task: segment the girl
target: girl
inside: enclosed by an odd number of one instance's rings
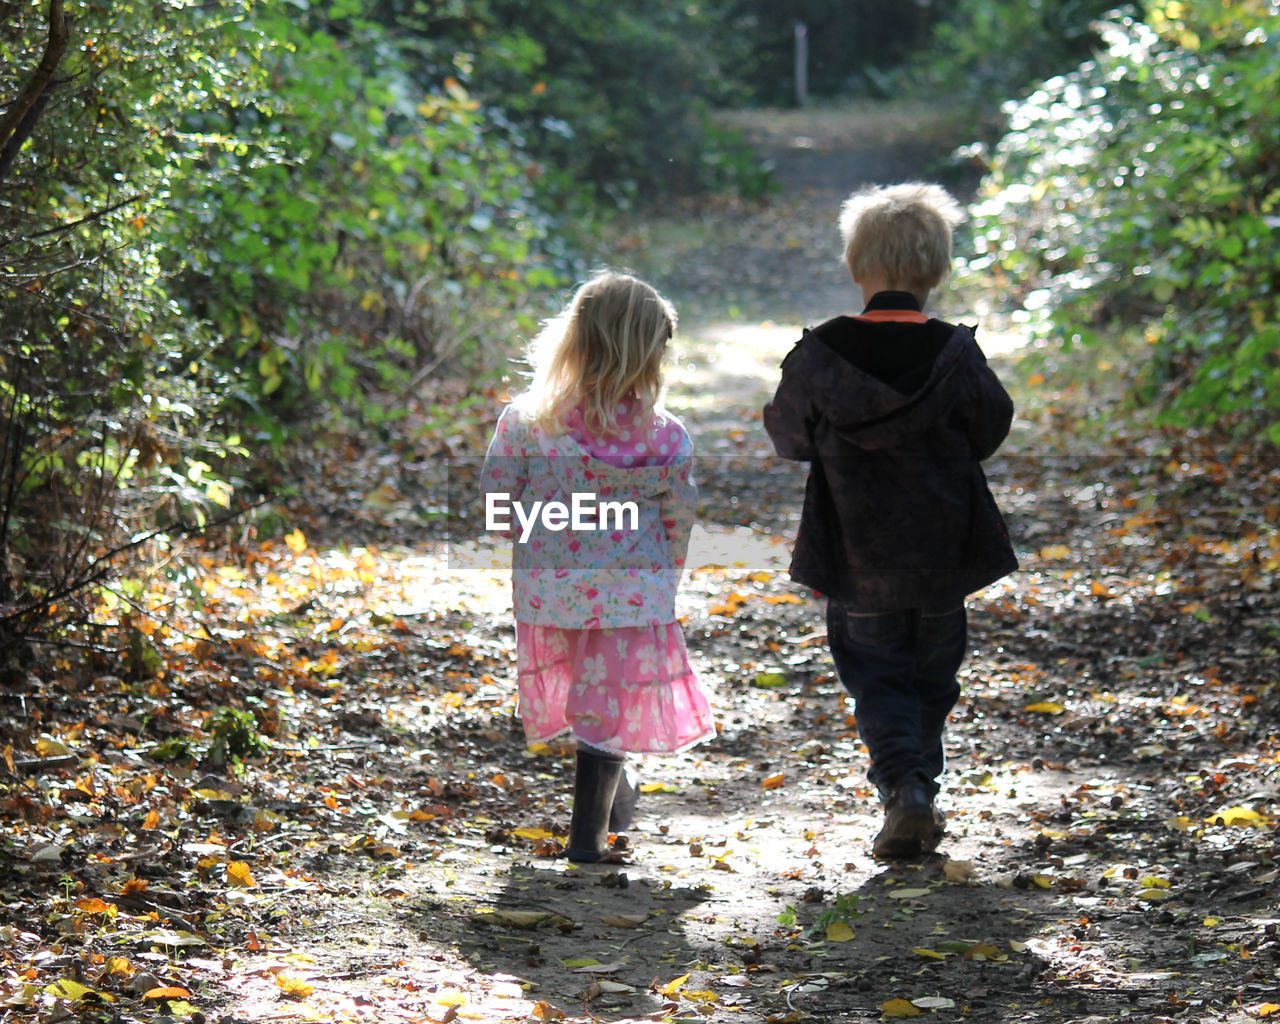
[[[605,271],[581,286],[563,312],[547,324],[532,346],[533,377],[529,389],[502,411],[481,472],[487,510],[509,510],[513,545],[513,585],[520,713],[529,744],[571,735],[578,741],[568,858],[590,863],[605,857],[608,833],[629,827],[638,789],[623,767],[626,753],[667,753],[684,749],[715,733],[708,699],[689,663],[673,604],[695,512],[696,489],[691,473],[691,442],[681,423],[660,406],[661,361],[676,324],[675,310],[652,287],[629,275]],[[534,514],[554,501],[582,515]]]

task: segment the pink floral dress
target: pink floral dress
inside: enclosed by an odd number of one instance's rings
[[[680,421],[658,409],[644,416],[635,401],[620,407],[618,431],[596,436],[585,429],[579,410],[569,417],[563,433],[547,435],[511,405],[503,412],[481,470],[484,492],[505,494],[510,501],[568,501],[574,492],[593,492],[603,499],[634,502],[640,512],[634,528],[584,532],[538,526],[513,551],[513,592],[517,631],[517,671],[520,713],[529,744],[570,735],[594,747],[616,753],[667,753],[681,750],[715,734],[709,701],[689,662],[682,632],[674,614],[674,600],[694,516],[696,492],[690,469],[692,446]]]

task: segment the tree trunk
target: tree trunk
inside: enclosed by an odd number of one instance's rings
[[[48,17],[49,31],[45,49],[40,61],[20,94],[8,107],[0,121],[0,180],[3,180],[22,146],[31,135],[47,100],[47,90],[68,46],[69,28],[64,9],[64,0],[50,0]]]

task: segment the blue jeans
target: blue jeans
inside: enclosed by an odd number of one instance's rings
[[[924,779],[934,792],[945,764],[942,738],[947,716],[958,700],[960,688],[956,675],[965,654],[967,642],[967,622],[964,606],[942,613],[925,613],[917,609],[872,614],[848,608],[832,599],[827,608],[829,642],[839,678],[854,700],[858,733],[870,752],[869,778],[885,799],[912,774]]]

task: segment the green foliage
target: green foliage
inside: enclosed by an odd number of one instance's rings
[[[1144,381],[1146,399],[1160,402],[1167,422],[1268,429],[1271,440],[1280,443],[1280,262],[1273,239],[1280,222],[1280,152],[1271,105],[1280,88],[1280,37],[1271,8],[1261,0],[1197,0],[1154,7],[1144,23],[1125,18],[1106,29],[1107,52],[1069,75],[1054,79],[1010,111],[1010,130],[997,149],[976,224],[977,268],[1000,274],[1035,314],[1036,330],[1072,341],[1088,341],[1100,320],[1143,324],[1152,355]]]
[[[848,924],[862,916],[862,912],[858,910],[859,896],[855,894],[837,894],[832,906],[824,910],[817,916],[807,932],[808,938],[813,938],[824,934],[829,926],[838,922]]]
[[[1004,98],[1020,94],[1028,85],[1073,66],[1088,56],[1099,39],[1093,23],[1107,12],[1123,5],[1114,0],[960,0],[941,6],[940,21],[935,25],[929,46],[917,60],[908,61],[907,70],[913,91],[945,92],[949,99],[986,109]]]
[[[259,733],[256,718],[251,710],[222,706],[214,712],[207,727],[212,741],[207,756],[211,762],[221,764],[229,758],[242,759],[260,754],[268,748],[268,742]]]
[[[488,107],[502,110],[497,120],[510,126],[535,161],[528,170],[553,208],[572,214],[582,209],[582,193],[616,203],[637,197],[720,189],[755,195],[768,184],[757,159],[735,136],[711,130],[710,108],[731,90],[728,70],[743,51],[744,40],[726,27],[727,3],[659,0],[643,4],[619,4],[608,0],[474,0],[468,4],[414,3],[409,11],[385,9],[402,5],[377,4],[381,17],[422,39],[449,40],[473,59],[455,72]],[[424,64],[439,67],[430,52],[419,56]]]

